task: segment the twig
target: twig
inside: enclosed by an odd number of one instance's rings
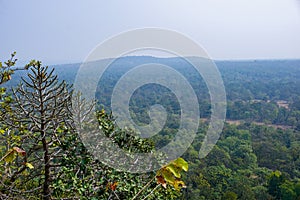
[[[116,193],[117,192],[113,191],[114,195],[116,196],[118,200],[120,200],[120,199]]]
[[[149,196],[153,194],[153,192],[162,184],[158,184],[147,196],[142,199],[143,200],[147,199]]]
[[[131,199],[133,200],[137,198],[143,190],[145,190],[151,183],[155,178],[155,175],[142,189],[138,191],[138,193]]]

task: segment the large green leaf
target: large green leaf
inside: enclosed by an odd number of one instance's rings
[[[172,171],[172,173],[175,177],[180,178],[181,176],[180,172],[181,170],[176,166],[172,164],[171,164],[167,166],[166,165],[166,169],[170,171],[171,173]]]
[[[188,163],[182,158],[178,158],[172,162],[177,166],[181,168],[185,171],[188,171]]]

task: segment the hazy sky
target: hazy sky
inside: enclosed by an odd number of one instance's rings
[[[38,59],[48,63],[61,63],[82,61],[94,47],[106,39],[121,32],[132,29],[147,27],[156,27],[174,30],[186,35],[205,48],[209,55],[215,59],[239,59],[300,58],[300,0],[159,0],[117,0],[104,1],[100,0],[53,0],[49,1],[33,0],[0,0],[0,23],[1,27],[0,48],[0,60],[6,60],[12,51],[17,51],[17,57],[23,60]]]

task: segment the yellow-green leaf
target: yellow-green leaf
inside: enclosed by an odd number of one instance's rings
[[[280,177],[281,176],[281,172],[277,170],[274,172],[274,174],[276,177]]]
[[[180,178],[181,176],[180,171],[177,167],[172,164],[171,164],[167,166],[166,165],[166,169],[170,171],[175,177]]]
[[[176,190],[179,190],[181,186],[182,187],[185,188],[186,187],[184,182],[180,180],[176,180],[173,185]]]
[[[164,170],[166,169],[162,170],[162,174],[161,172],[163,179],[164,177],[165,181],[169,183],[169,184],[173,184],[175,180],[174,176],[172,174],[169,170]]]
[[[183,158],[179,158],[173,161],[173,163],[177,166],[181,168],[185,171],[188,171],[188,164]]]
[[[15,151],[12,149],[11,150],[10,149],[4,157],[5,162],[7,162],[8,163],[13,161],[16,157]]]
[[[162,185],[165,189],[167,184],[171,185],[177,190],[181,189],[179,188],[181,187],[185,187],[185,186],[184,182],[180,180],[182,170],[187,171],[188,169],[188,164],[184,159],[180,158],[177,159],[172,161],[168,164],[163,167],[159,170],[157,171],[156,175],[157,183]]]
[[[33,169],[35,167],[30,163],[27,163],[25,164],[27,168],[28,166],[29,169]]]

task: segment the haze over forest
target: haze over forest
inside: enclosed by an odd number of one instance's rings
[[[36,199],[51,200],[58,199],[119,200],[173,199],[204,200],[300,200],[300,0],[253,0],[248,2],[237,0],[219,0],[111,1],[106,2],[95,0],[88,1],[56,0],[45,2],[36,0],[20,1],[0,1],[0,24],[2,28],[0,39],[0,200]]]

